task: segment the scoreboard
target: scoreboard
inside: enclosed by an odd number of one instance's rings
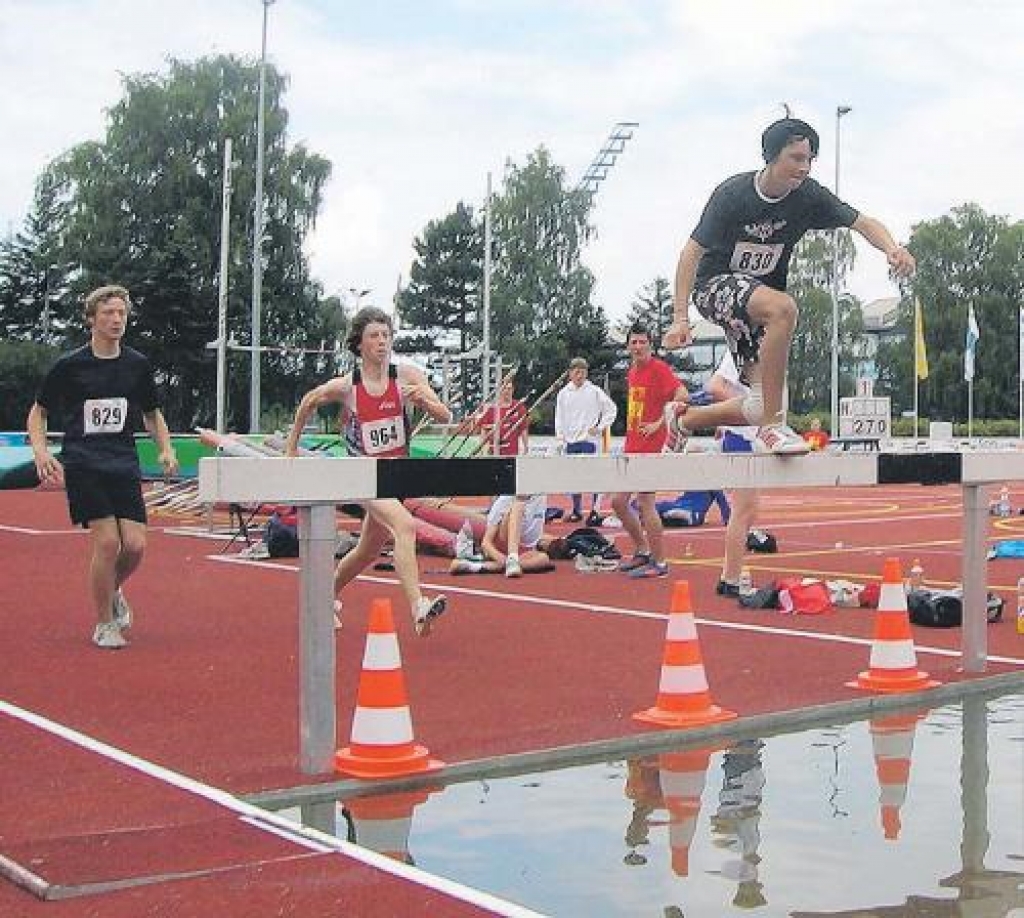
[[[845,439],[887,439],[891,432],[891,401],[890,397],[857,396],[841,398],[839,408],[839,437]]]

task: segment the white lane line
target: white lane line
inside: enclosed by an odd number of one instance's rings
[[[447,593],[456,593],[486,599],[494,599],[529,605],[538,605],[594,613],[644,619],[667,619],[666,613],[588,603],[526,594],[513,594],[454,585],[446,582],[442,584],[422,582],[421,586]],[[694,616],[700,625],[721,629],[799,638],[815,641],[871,647],[874,639],[804,631],[765,625],[722,621]],[[278,571],[298,573],[298,567],[291,565],[269,563],[215,555],[206,559],[223,563],[257,566]],[[946,657],[961,657],[961,650],[916,645],[916,652]],[[397,579],[360,574],[356,579],[366,582],[392,586],[399,584]],[[1024,666],[1024,658],[987,655],[987,661]]]
[[[36,536],[47,535],[57,535],[84,534],[86,529],[72,529],[42,530],[19,527],[4,524],[0,524],[0,531],[16,534]]]
[[[316,829],[293,822],[275,813],[244,802],[226,792],[139,757],[33,712],[0,699],[0,713],[49,733],[71,743],[179,789],[211,801],[238,815],[251,825],[276,835],[283,835],[311,850],[321,853],[337,852],[378,869],[509,918],[546,918],[541,914],[487,893],[429,873],[419,868],[399,862]]]

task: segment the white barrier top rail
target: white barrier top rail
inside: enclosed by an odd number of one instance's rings
[[[602,493],[696,489],[825,487],[907,483],[981,485],[1024,478],[1024,452],[994,451],[990,452],[888,453],[816,453],[801,457],[785,457],[707,453],[675,455],[567,456],[524,456],[500,458],[394,459],[304,457],[286,458],[213,457],[199,460],[199,497],[206,502],[277,502],[297,504],[331,503],[389,497],[460,496],[490,496],[501,494],[569,493],[583,489]]]

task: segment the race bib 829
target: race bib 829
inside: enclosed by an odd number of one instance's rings
[[[83,433],[87,435],[119,433],[123,431],[127,420],[128,404],[127,398],[88,399],[84,402],[83,415]]]

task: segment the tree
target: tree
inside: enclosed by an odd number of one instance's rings
[[[64,300],[67,295],[65,267],[61,262],[62,244],[60,234],[67,215],[49,176],[44,174],[37,183],[32,208],[21,231],[10,240],[0,243],[0,324],[8,340],[60,341],[66,331]]]
[[[813,410],[829,410],[831,406],[831,382],[833,306],[831,289],[834,267],[835,246],[839,245],[837,264],[840,290],[844,276],[854,264],[856,253],[849,231],[839,230],[834,233],[816,232],[807,234],[794,251],[789,267],[788,290],[799,306],[799,319],[790,351],[788,376],[790,409],[797,413],[807,413]],[[864,323],[859,301],[851,295],[841,295],[839,314],[839,394],[853,394],[853,374],[857,343],[863,333]]]
[[[977,350],[974,390],[975,415],[980,418],[1010,418],[1018,415],[1018,311],[1024,300],[1024,222],[1010,223],[1006,217],[989,215],[977,204],[966,204],[937,219],[915,225],[909,245],[918,262],[911,292],[922,304],[930,376],[920,383],[919,395],[921,416],[959,421],[967,418],[967,386],[962,375],[968,306],[973,302],[981,334]],[[886,372],[904,404],[912,405],[912,299],[908,295],[901,304],[900,325],[906,334],[903,347],[888,349],[885,355],[893,364]]]
[[[642,288],[634,297],[627,316],[616,324],[616,330],[625,338],[630,327],[637,323],[649,329],[652,335],[652,343],[656,348],[660,346],[661,340],[665,331],[671,323],[673,311],[673,293],[669,282],[665,277],[658,276]]]
[[[586,355],[594,369],[609,365],[612,355],[608,343],[608,322],[603,310],[591,301],[595,278],[581,260],[581,250],[593,231],[589,221],[592,197],[583,189],[566,190],[564,170],[553,162],[548,151],[541,147],[528,156],[525,166],[507,165],[502,190],[493,201],[494,273],[492,300],[492,347],[525,369],[538,394],[565,370],[568,359],[577,354]]]
[[[433,342],[441,331],[457,332],[459,339],[459,351],[465,354],[482,336],[481,301],[483,249],[483,233],[471,207],[460,202],[454,211],[439,220],[429,222],[421,237],[414,241],[416,257],[411,267],[409,284],[399,292],[397,306],[404,327],[422,329],[424,333],[409,345],[420,351],[427,341]],[[461,404],[467,405],[479,395],[479,389],[470,386],[467,374],[460,374]]]
[[[73,266],[70,297],[60,299],[61,319],[73,334],[81,331],[77,305],[86,291],[103,283],[123,283],[132,293],[134,313],[128,340],[152,357],[166,394],[165,410],[172,427],[183,428],[213,421],[215,364],[205,345],[216,337],[223,140],[233,138],[235,160],[229,258],[231,281],[228,309],[230,334],[242,343],[249,339],[252,237],[259,66],[226,55],[189,63],[171,60],[168,73],[126,76],[123,97],[111,110],[104,140],[77,145],[49,166],[38,187],[54,194],[60,242],[59,261]],[[331,166],[325,159],[287,141],[288,115],[281,103],[287,80],[272,67],[267,67],[263,343],[299,346],[315,341],[319,287],[310,280],[302,245],[317,213]],[[283,354],[264,355],[266,402],[294,398],[294,360]],[[248,391],[248,373],[231,372],[229,400],[237,422]],[[36,209],[44,203],[37,190]]]

